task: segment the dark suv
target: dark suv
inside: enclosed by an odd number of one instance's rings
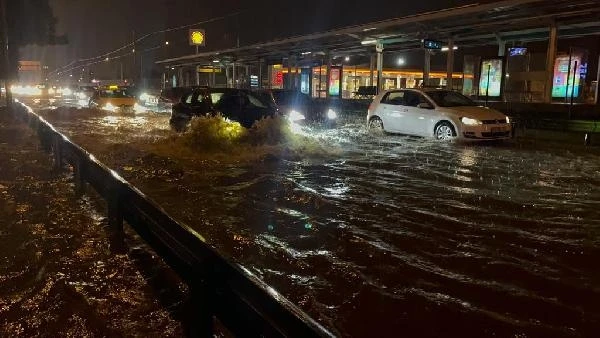
[[[326,127],[331,127],[335,126],[338,116],[339,109],[331,102],[325,105],[319,104],[311,99],[309,95],[297,91],[281,89],[272,89],[270,91],[276,103],[283,115],[288,117],[292,122],[302,124],[319,124]]]
[[[244,127],[249,128],[257,121],[265,117],[274,116],[278,115],[278,110],[275,105],[270,102],[264,97],[248,90],[223,88],[198,88],[183,96],[180,102],[173,106],[170,123],[173,128],[179,131],[183,131],[193,116],[212,115],[220,114],[225,117],[238,122]]]

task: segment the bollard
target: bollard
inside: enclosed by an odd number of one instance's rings
[[[62,158],[61,145],[60,140],[58,136],[55,136],[52,141],[53,159],[54,159],[53,168],[56,171],[60,171],[62,167]]]
[[[584,144],[585,146],[589,146],[591,143],[591,134],[587,133],[586,133],[584,137]]]

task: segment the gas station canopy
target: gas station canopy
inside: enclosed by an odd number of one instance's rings
[[[253,64],[263,60],[281,61],[292,56],[300,60],[320,55],[340,56],[345,55],[369,55],[373,53],[377,43],[383,44],[385,51],[399,51],[421,48],[422,40],[427,38],[443,41],[453,40],[453,43],[465,47],[497,44],[501,41],[522,43],[549,39],[550,26],[557,25],[559,38],[568,38],[600,34],[600,7],[596,0],[506,0],[487,4],[475,4],[398,18],[302,36],[298,36],[235,48],[194,54],[163,60],[156,62],[166,66],[209,65],[218,60],[223,63],[234,62],[244,64]]]

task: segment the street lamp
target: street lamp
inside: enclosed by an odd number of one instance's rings
[[[169,45],[169,41],[165,41],[165,45]]]

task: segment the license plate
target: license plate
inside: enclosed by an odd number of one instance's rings
[[[498,127],[492,127],[491,130],[492,133],[496,133],[505,131],[502,129],[504,128]]]

